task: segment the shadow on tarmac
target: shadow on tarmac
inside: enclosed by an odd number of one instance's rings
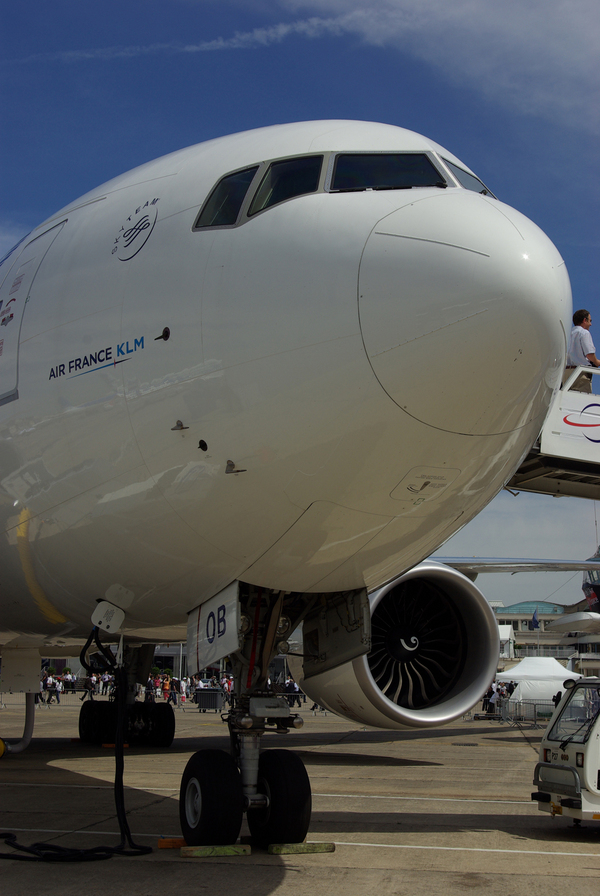
[[[440,766],[441,763],[422,760],[412,760],[387,756],[380,756],[371,754],[365,755],[354,753],[330,753],[320,751],[316,752],[306,751],[295,749],[295,753],[300,756],[306,766],[320,766],[318,765],[369,767],[375,766],[380,767],[415,767]]]
[[[435,836],[448,832],[455,834],[466,833],[473,836],[503,833],[508,834],[518,847],[518,841],[541,844],[548,842],[556,843],[557,830],[552,828],[546,830],[538,829],[533,825],[531,817],[523,816],[504,816],[496,815],[492,818],[489,813],[460,812],[460,824],[456,823],[455,813],[446,823],[443,812],[404,812],[400,809],[396,811],[370,811],[367,818],[365,812],[342,811],[327,812],[313,811],[311,823],[311,833],[318,835],[321,831],[339,835],[376,833],[383,834],[406,832],[417,835],[420,841],[428,835]],[[583,826],[579,828],[566,824],[560,834],[561,839],[571,844],[575,841],[581,844],[587,842],[597,844],[600,830]]]
[[[178,814],[178,790],[180,754],[190,751],[176,741],[173,749],[166,751],[135,749],[125,751],[125,774],[143,780],[144,773],[152,777],[156,790],[125,786],[124,797],[128,820],[134,842],[153,846],[153,854],[137,856],[115,856],[106,861],[68,863],[4,859],[0,862],[1,896],[21,896],[25,893],[45,893],[66,896],[104,896],[108,893],[125,893],[129,896],[168,896],[184,892],[219,893],[236,888],[246,896],[268,896],[279,889],[290,872],[281,858],[253,848],[252,856],[240,858],[186,859],[180,857],[178,849],[157,849],[159,836],[180,837]],[[3,810],[1,830],[15,833],[19,843],[26,847],[39,841],[77,849],[116,846],[120,839],[114,803],[111,770],[112,751],[59,738],[37,738],[23,754],[8,755],[0,764],[0,780]],[[84,760],[86,774],[64,767],[70,762]],[[176,788],[168,788],[174,779],[163,774],[171,763],[175,764]],[[203,747],[211,740],[219,747],[228,746],[228,738],[205,738]],[[11,855],[19,854],[0,839],[0,853]],[[249,834],[244,823],[242,835]]]

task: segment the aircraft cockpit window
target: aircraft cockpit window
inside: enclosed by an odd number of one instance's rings
[[[199,214],[193,229],[232,225],[236,223],[240,210],[250,185],[259,166],[255,166],[228,175],[221,179],[211,193]]]
[[[292,198],[314,192],[318,189],[323,156],[319,155],[288,159],[275,162],[270,165],[253,199],[248,212],[249,217],[270,207]]]
[[[27,238],[30,234],[28,233],[16,243],[0,260],[0,266],[2,266],[12,255],[16,250]]]
[[[496,198],[494,194],[475,176],[462,169],[446,159],[442,159],[463,188]]]
[[[447,182],[425,153],[352,153],[337,156],[330,189],[335,192],[373,190],[409,189],[415,187],[447,187]]]

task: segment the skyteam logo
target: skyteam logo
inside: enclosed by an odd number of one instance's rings
[[[568,414],[562,420],[566,425],[579,428],[583,430],[596,430],[593,434],[599,436],[598,438],[592,438],[592,434],[582,431],[582,435],[589,441],[600,444],[600,432],[598,430],[600,426],[600,414],[599,416],[600,407],[600,403],[590,403],[583,408],[579,415],[579,420],[569,419],[575,415]],[[593,413],[598,416],[598,422],[594,423],[585,422],[581,422],[581,417],[592,408],[599,409]]]
[[[133,214],[129,216],[121,227],[113,245],[112,254],[117,256],[121,261],[129,261],[137,255],[147,242],[153,230],[157,220],[159,198],[153,198],[137,208]]]

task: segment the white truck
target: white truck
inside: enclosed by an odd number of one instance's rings
[[[583,678],[576,680],[569,679],[564,682],[564,692],[543,736],[533,782],[538,790],[530,795],[538,804],[538,808],[554,816],[560,815],[572,818],[575,824],[592,820],[600,821],[600,678]]]

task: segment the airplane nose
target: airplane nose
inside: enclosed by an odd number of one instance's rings
[[[459,191],[425,197],[400,208],[379,221],[366,243],[359,274],[359,312],[365,349],[376,377],[394,402],[412,416],[432,426],[452,432],[481,435],[512,431],[544,413],[565,361],[565,329],[571,313],[571,293],[566,267],[554,245],[529,219],[502,203],[475,193]]]

